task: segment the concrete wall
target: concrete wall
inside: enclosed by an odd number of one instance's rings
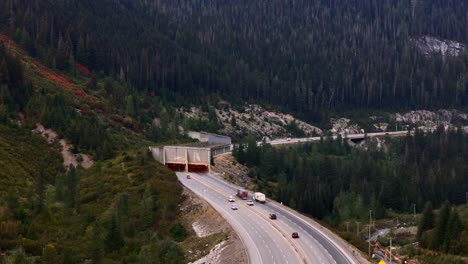
[[[205,132],[189,131],[188,130],[187,135],[193,139],[197,139],[201,142],[206,142],[214,144],[231,144],[231,138],[226,136],[218,135],[210,133]]]
[[[149,148],[152,153],[153,158],[159,162],[165,165],[170,164],[184,164],[187,170],[189,165],[203,165],[208,167],[208,169],[210,168],[211,150],[210,148],[182,147],[184,146],[166,146],[162,147],[151,147]]]
[[[211,154],[213,157],[219,155],[233,151],[232,150],[232,145],[222,145],[224,146],[220,146],[211,148]]]
[[[164,148],[162,147],[149,147],[149,149],[151,152],[154,159],[162,164],[165,164],[164,159]]]

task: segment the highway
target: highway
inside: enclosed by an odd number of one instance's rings
[[[255,202],[254,206],[248,206],[245,201],[235,197],[239,210],[231,210],[232,203],[228,202],[228,197],[235,194],[238,187],[226,182],[214,174],[183,173],[178,171],[177,175],[180,181],[188,188],[210,203],[232,226],[243,242],[249,257],[249,262],[253,264],[262,263],[335,263],[339,264],[358,263],[368,263],[356,253],[345,243],[330,232],[313,221],[282,205],[268,199],[266,205]],[[278,220],[269,220],[268,215],[276,212]],[[292,232],[298,232],[301,238],[295,239],[291,238]],[[191,174],[191,179],[186,178],[187,174]],[[249,192],[249,196],[254,195]]]
[[[395,137],[403,136],[407,135],[408,131],[394,131],[390,132],[380,132],[364,134],[365,133],[357,134],[342,135],[342,138],[353,139],[362,139],[366,137],[366,136],[370,138],[375,137],[380,137],[388,135],[388,136]],[[321,137],[309,137],[307,138],[284,138],[267,141],[266,143],[273,145],[281,145],[294,144],[308,142],[313,142],[320,141]],[[259,145],[264,144],[262,143],[264,142],[260,141],[256,143]],[[336,140],[337,136],[337,134],[331,137]],[[409,132],[414,134],[414,131]]]

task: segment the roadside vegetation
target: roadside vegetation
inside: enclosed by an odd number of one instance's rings
[[[179,221],[178,207],[183,198],[181,186],[173,173],[153,160],[147,151],[147,146],[164,142],[187,142],[187,138],[179,135],[178,128],[184,121],[171,105],[166,104],[160,97],[139,94],[124,82],[117,81],[109,76],[92,74],[82,65],[76,65],[76,71],[61,72],[47,68],[38,61],[28,56],[26,52],[3,34],[0,39],[0,231],[0,263],[186,263],[185,249],[179,245],[192,236]],[[59,145],[49,145],[44,138],[31,132],[38,123],[52,129],[74,146],[72,151],[86,153],[93,157],[95,165],[89,169],[63,167]]]
[[[468,235],[467,217],[459,214],[457,210],[451,208],[448,203],[455,205],[465,204],[466,198],[468,167],[468,136],[459,129],[446,131],[441,126],[435,131],[427,134],[417,131],[414,136],[408,135],[402,138],[386,138],[387,145],[379,147],[370,145],[367,149],[353,148],[340,138],[334,140],[325,136],[320,142],[286,147],[273,147],[268,144],[257,146],[252,138],[235,150],[234,155],[239,162],[250,166],[250,175],[259,189],[274,199],[321,220],[336,230],[346,239],[367,253],[367,248],[363,238],[367,237],[369,213],[372,209],[372,219],[398,219],[398,214],[413,212],[414,208],[421,212],[427,202],[440,209],[442,216],[432,217],[420,232],[418,238],[413,237],[405,242],[420,241],[421,247],[445,253],[468,255],[467,249],[460,245]],[[418,223],[414,218],[407,223],[417,227]],[[356,222],[361,222],[361,230],[357,232]],[[439,221],[443,227],[437,228]]]

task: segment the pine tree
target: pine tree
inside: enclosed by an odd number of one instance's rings
[[[446,236],[448,226],[448,222],[450,217],[450,212],[451,210],[449,202],[445,202],[441,208],[438,214],[433,241],[432,240],[431,247],[433,249],[441,249],[444,243]]]
[[[460,249],[455,247],[454,245],[457,245],[457,241],[458,241],[461,233],[463,232],[464,228],[463,224],[461,220],[457,209],[453,208],[451,211],[449,219],[447,225],[447,230],[445,236],[443,248],[445,252],[455,254],[459,254]]]
[[[104,253],[102,235],[102,229],[98,221],[96,221],[93,225],[93,226],[90,250],[91,260],[93,264],[96,264],[101,263]]]
[[[60,173],[60,174],[57,175],[55,179],[55,198],[56,202],[62,202],[64,201],[66,196],[65,187],[65,175],[64,175]]]
[[[433,228],[434,227],[434,223],[435,217],[433,211],[431,202],[427,202],[422,213],[421,219],[420,219],[416,238],[419,242],[423,233],[424,232]]]
[[[124,239],[122,235],[121,224],[120,226],[119,218],[115,212],[114,212],[110,221],[108,231],[106,238],[106,242],[107,248],[111,251],[117,251],[122,247],[124,246]]]
[[[36,179],[36,196],[35,209],[36,213],[40,213],[42,210],[44,206],[45,200],[45,184],[46,186],[45,164],[43,161],[40,166],[39,173]]]
[[[79,205],[79,180],[80,176],[78,171],[72,166],[69,171],[67,175],[65,177],[65,184],[67,189],[66,204],[67,208],[72,209],[72,208],[77,209],[78,209]]]

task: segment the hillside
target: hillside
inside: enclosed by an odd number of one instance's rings
[[[33,136],[30,131],[18,128],[11,128],[0,124],[0,168],[0,197],[6,197],[8,193],[28,193],[34,190],[34,183],[42,169],[47,176],[47,181],[52,182],[56,174],[64,172],[62,165],[61,157],[56,147],[49,147],[43,139],[38,136]]]
[[[291,3],[283,1],[186,1],[70,0],[64,1],[46,0],[7,0],[0,3],[1,30],[14,39],[32,55],[51,68],[72,71],[75,61],[93,71],[106,73],[128,82],[139,91],[146,94],[155,94],[180,105],[203,102],[207,96],[216,95],[234,102],[262,103],[275,106],[308,121],[322,121],[331,113],[355,110],[434,108],[464,108],[468,99],[467,54],[464,48],[468,41],[466,26],[466,0],[386,1],[295,1]],[[416,40],[430,39],[438,43],[457,43],[457,52],[446,56],[436,50],[428,53]]]
[[[221,217],[205,204],[201,209],[191,208],[183,213],[191,214],[194,209],[201,220],[207,218],[224,227],[215,230],[200,239],[190,226],[196,219],[187,217],[179,211],[181,205],[187,202],[181,186],[173,172],[153,160],[146,150],[148,145],[166,142],[185,142],[190,140],[176,132],[175,122],[183,123],[184,119],[177,120],[178,113],[155,96],[142,96],[133,92],[126,84],[105,75],[94,76],[82,65],[76,65],[77,72],[65,72],[49,68],[31,56],[5,34],[0,36],[0,262],[13,263],[35,262],[40,263],[141,263],[149,259],[157,263],[184,263],[196,260],[206,255],[216,245],[225,252],[221,257],[227,258],[226,254],[242,259],[243,250],[238,253],[230,248],[241,248],[238,239]],[[160,121],[158,126],[150,125],[156,116]],[[201,203],[197,197],[192,197],[188,203]]]

